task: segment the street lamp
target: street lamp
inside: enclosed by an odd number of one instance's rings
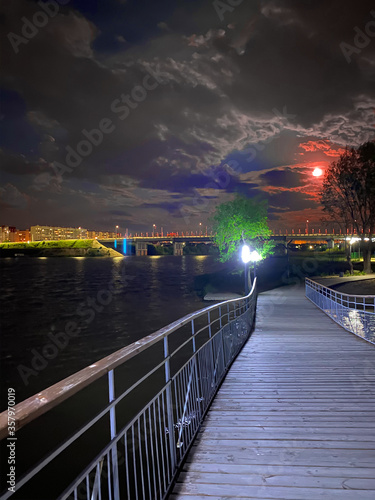
[[[262,258],[259,253],[255,250],[251,252],[250,257],[250,261],[254,263],[254,278],[256,278],[256,262],[260,261]]]
[[[116,237],[118,237],[118,232],[119,226],[118,225],[114,226],[116,227]]]
[[[262,258],[259,253],[255,250],[251,251],[248,245],[244,244],[242,247],[241,256],[242,260],[245,265],[245,295],[248,295],[249,291],[249,269],[248,265],[250,261],[254,263],[254,278],[256,278],[256,262],[260,261]]]
[[[250,249],[248,245],[244,244],[242,247],[241,257],[243,262],[245,265],[245,295],[248,295],[249,291],[248,267],[248,264],[251,260],[251,254]]]
[[[155,236],[156,224],[153,224],[153,231],[152,236],[154,237]]]

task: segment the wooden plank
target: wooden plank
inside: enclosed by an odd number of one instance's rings
[[[228,484],[260,486],[264,485],[281,486],[308,487],[335,489],[342,489],[342,488],[359,490],[360,489],[375,490],[375,478],[349,478],[344,476],[340,477],[323,477],[280,474],[232,474],[213,472],[203,472],[182,472],[180,476],[180,482],[215,484]]]
[[[259,427],[271,427],[279,427],[283,428],[292,427],[297,429],[300,428],[309,429],[314,422],[314,420],[304,421],[297,420],[297,417],[290,416],[288,421],[286,416],[284,419],[278,417],[275,421],[269,420],[266,421],[262,420],[237,417],[232,419],[223,419],[222,417],[212,418],[214,417],[207,418],[207,422],[203,424],[203,429],[212,424],[220,430],[221,427],[227,427],[231,426],[236,428],[241,427],[246,423]],[[343,417],[339,417],[335,419],[322,421],[320,423],[320,428],[366,428],[375,428],[375,422],[368,422],[367,419],[363,422],[359,421],[349,421],[343,420]]]
[[[250,449],[243,449],[240,445],[236,447],[236,451],[226,452],[217,448],[205,451],[204,445],[193,447],[194,457],[186,460],[199,460],[204,463],[227,463],[250,464],[255,463],[281,466],[285,465],[301,465],[308,466],[325,465],[325,466],[334,464],[340,467],[356,466],[373,467],[375,456],[373,450],[359,450],[337,449],[333,450],[327,449],[295,449],[285,448],[284,452],[276,449],[263,446],[258,448]]]
[[[375,492],[375,490],[366,490],[336,489],[314,488],[290,487],[282,487],[265,484],[261,486],[250,486],[230,484],[219,484],[187,483],[177,483],[173,493],[180,495],[176,497],[181,499],[181,495],[200,495],[198,498],[214,497],[223,499],[226,498],[251,498],[279,500],[322,500],[373,500]]]
[[[333,430],[329,428],[313,427],[308,428],[308,430],[290,426],[282,427],[253,426],[229,427],[221,427],[219,428],[208,424],[204,429],[204,433],[205,437],[213,438],[215,436],[219,437],[221,436],[225,437],[229,435],[231,439],[243,439],[248,435],[264,436],[270,434],[274,436],[277,435],[285,435],[286,438],[292,434],[297,439],[299,435],[305,436],[313,436],[322,434],[332,436],[340,435],[342,436],[344,432],[354,435],[366,435],[370,441],[375,439],[375,428],[367,429],[360,428],[348,430],[344,428],[337,427]]]
[[[227,453],[231,450],[237,450],[240,445],[242,449],[266,447],[279,448],[334,449],[363,449],[374,450],[374,441],[364,441],[359,437],[350,437],[346,439],[338,440],[334,439],[326,440],[322,437],[311,439],[307,436],[305,439],[297,438],[293,439],[281,438],[274,435],[274,439],[264,437],[260,438],[246,436],[239,442],[234,441],[230,435],[230,439],[221,438],[209,439],[210,438],[199,439],[196,445],[207,451],[215,450],[219,447]]]
[[[170,499],[211,500],[230,498],[243,498],[299,500],[330,499],[365,500],[375,498],[375,347],[342,329],[303,297],[303,291],[284,287],[281,292],[272,291],[259,296],[257,328],[230,370],[212,405],[180,474]],[[272,305],[271,311],[266,307],[270,301]]]
[[[298,465],[295,466],[283,465],[283,473],[287,475],[297,476],[318,477],[325,477],[366,478],[370,479],[375,477],[375,467],[360,467],[362,468],[346,467],[319,466],[311,467],[306,467]],[[247,465],[242,465],[230,463],[222,464],[210,464],[204,463],[190,462],[184,464],[183,471],[188,472],[209,472],[226,474],[243,475],[257,474],[264,475],[264,465],[255,464]]]

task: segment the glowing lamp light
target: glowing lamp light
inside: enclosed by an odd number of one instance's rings
[[[249,259],[253,262],[257,262],[261,260],[262,258],[259,253],[255,250],[250,254],[251,259]]]
[[[261,260],[262,258],[259,253],[255,250],[251,252],[250,253],[250,249],[248,245],[243,245],[242,249],[241,258],[242,256],[242,261],[246,264],[250,262],[257,262]]]
[[[349,243],[352,245],[357,242],[361,240],[361,238],[356,237],[352,237],[349,239]]]
[[[320,168],[317,167],[313,170],[312,175],[315,177],[321,177],[319,176],[323,175],[323,170]]]
[[[250,249],[247,244],[242,247],[242,251],[241,255],[243,263],[246,264],[251,261],[251,256]]]

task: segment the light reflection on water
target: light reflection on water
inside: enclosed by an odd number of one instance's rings
[[[1,360],[1,378],[5,386],[15,387],[20,401],[126,345],[147,335],[184,315],[208,305],[203,302],[194,289],[194,276],[210,272],[218,267],[213,258],[206,256],[152,256],[146,257],[127,257],[115,259],[54,258],[32,259],[2,259],[0,270],[0,290],[2,298],[2,313],[0,317],[2,334]],[[81,330],[78,336],[70,339],[68,345],[36,376],[28,377],[29,384],[26,388],[16,368],[20,363],[30,368],[34,350],[40,352],[49,340],[48,333],[64,331],[67,321],[76,321]],[[112,278],[115,293],[109,303],[94,313],[94,319],[87,324],[88,314],[84,317],[77,315],[79,309],[86,311],[94,307],[87,304],[87,300],[96,300],[100,291],[107,290]],[[125,260],[126,279],[122,281],[120,271]]]

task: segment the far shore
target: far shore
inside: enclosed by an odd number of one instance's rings
[[[109,248],[95,240],[60,240],[56,241],[43,241],[33,242],[11,243],[4,243],[0,244],[0,257],[87,257],[107,257],[112,258],[119,257],[123,257],[123,255],[111,248]]]

